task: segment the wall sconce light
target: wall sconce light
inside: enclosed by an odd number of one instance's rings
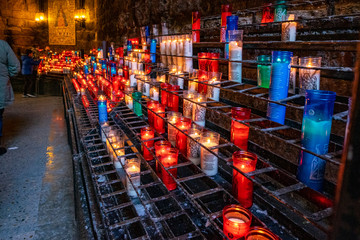
[[[45,14],[42,12],[37,12],[35,15],[35,21],[37,22],[41,22],[45,20]]]
[[[75,16],[74,14],[75,21],[79,22],[81,27],[85,27],[86,15],[86,11],[83,7],[82,9],[77,9],[75,12]]]

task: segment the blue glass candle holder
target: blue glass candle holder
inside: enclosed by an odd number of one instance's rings
[[[106,60],[102,60],[101,62],[102,66],[102,69],[103,71],[107,69]]]
[[[128,40],[127,43],[127,51],[129,51],[129,53],[132,49],[132,45],[131,41]]]
[[[328,147],[330,139],[333,112],[336,93],[331,91],[315,90],[306,90],[306,100],[304,110],[302,125],[302,147],[315,153],[321,155],[328,153]],[[323,182],[325,171],[326,161],[302,150],[300,157],[297,178],[309,187],[318,191],[322,191]]]
[[[111,63],[111,77],[115,76],[117,73],[116,67],[116,63]]]
[[[97,65],[95,61],[93,64],[93,74],[95,77]]]
[[[277,101],[282,99],[287,98],[290,72],[290,64],[293,53],[288,51],[272,51],[272,58],[271,75],[269,91],[269,100]],[[285,119],[286,107],[275,103],[268,103],[267,114],[268,119],[281,124],[284,124]]]
[[[152,63],[155,63],[156,61],[156,49],[157,41],[156,39],[152,39],[151,41],[150,48],[150,59]]]
[[[107,101],[105,97],[101,95],[98,99],[98,111],[99,119],[99,123],[102,124],[108,121],[107,106]]]
[[[84,74],[87,74],[85,75],[89,74],[89,70],[87,65],[85,63],[84,68]]]
[[[230,42],[229,41],[229,31],[232,30],[237,30],[238,28],[238,16],[236,15],[226,16],[227,21],[226,24],[226,42]],[[228,59],[229,57],[229,44],[227,43],[225,45],[225,58]]]
[[[145,26],[145,33],[146,41],[149,45],[150,41],[150,27],[149,26]]]

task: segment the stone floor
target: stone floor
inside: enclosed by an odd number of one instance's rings
[[[66,123],[64,119],[62,97],[21,98],[21,95],[16,95],[16,102],[4,111],[4,139],[9,152],[0,157],[0,240],[17,239],[76,239],[75,215],[73,189],[73,174],[71,154],[67,141]]]

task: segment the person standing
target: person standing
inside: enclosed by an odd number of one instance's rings
[[[0,40],[0,145],[0,155],[3,155],[7,151],[2,142],[3,117],[5,107],[6,93],[8,89],[8,85],[10,84],[10,77],[16,76],[20,70],[20,63],[15,54],[9,45],[6,41]]]
[[[33,66],[39,65],[40,61],[34,61],[33,57],[33,53],[30,49],[26,49],[25,54],[26,55],[21,56],[22,64],[22,74],[24,78],[25,85],[24,86],[24,92],[23,97],[35,97],[33,89],[34,89],[35,79],[33,73]]]

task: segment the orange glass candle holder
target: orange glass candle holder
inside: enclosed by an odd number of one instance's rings
[[[240,173],[234,169],[233,172],[233,181],[232,185],[233,193],[243,207],[248,208],[252,207],[253,201],[253,182]],[[232,159],[233,161],[233,166],[235,167],[244,173],[248,173],[253,171],[256,169],[257,157],[255,154],[249,152],[243,151],[237,151],[233,153]]]
[[[168,106],[170,111],[178,112],[179,110],[179,97],[177,93],[175,92],[177,91],[181,88],[180,87],[176,85],[173,85],[169,87],[168,90],[172,92],[170,93],[169,91],[168,96],[168,102],[167,100]]]
[[[223,212],[223,231],[226,237],[231,240],[234,239],[239,239],[245,237],[245,235],[249,232],[252,219],[252,215],[250,211],[238,205],[232,204],[234,205],[229,205],[224,207]]]
[[[279,237],[277,236],[269,230],[265,228],[259,227],[252,227],[245,237],[245,240],[279,240]]]
[[[166,154],[161,155],[161,162],[163,166],[167,168],[176,165],[178,162],[178,156],[179,150],[175,148],[172,148],[165,153]],[[174,179],[170,176],[170,174],[174,177],[176,178],[177,174],[177,170],[176,168],[168,170],[171,173],[169,174],[162,166],[161,171],[161,178],[163,182],[169,191],[176,189],[177,184],[176,183]]]
[[[178,130],[177,132],[176,141],[176,146],[182,154],[186,155],[187,153],[187,137],[183,132],[187,132],[186,131],[191,128],[191,123],[192,123],[191,119],[183,117],[181,117],[176,124],[176,127],[181,130],[181,131]]]
[[[231,142],[243,150],[247,150],[249,133],[249,127],[243,124],[236,121],[232,120],[231,129]],[[233,119],[240,120],[245,120],[250,119],[251,111],[251,109],[239,107],[233,107],[231,110],[231,114]]]
[[[146,142],[142,143],[144,144],[143,149],[143,155],[145,160],[149,161],[153,159],[153,155],[152,155],[151,151],[148,150],[148,148],[152,148],[154,145],[154,140],[149,140],[154,138],[154,130],[150,127],[146,127],[141,129],[141,140]]]
[[[154,114],[154,127],[156,131],[160,134],[166,133],[165,132],[165,123],[163,119],[164,117],[165,119],[165,106],[162,104],[157,104],[157,106],[155,108],[155,112],[157,115]]]
[[[148,114],[148,121],[150,126],[154,127],[154,118],[156,115],[151,111],[155,111],[156,108],[159,103],[158,101],[151,100],[147,102]]]
[[[162,160],[161,159],[161,156],[168,152],[169,151],[171,147],[171,143],[168,141],[167,141],[161,140],[163,141],[159,141],[155,142],[155,154],[158,159],[156,162],[156,171],[159,177],[160,175],[161,177],[161,172],[160,170],[158,161]]]

